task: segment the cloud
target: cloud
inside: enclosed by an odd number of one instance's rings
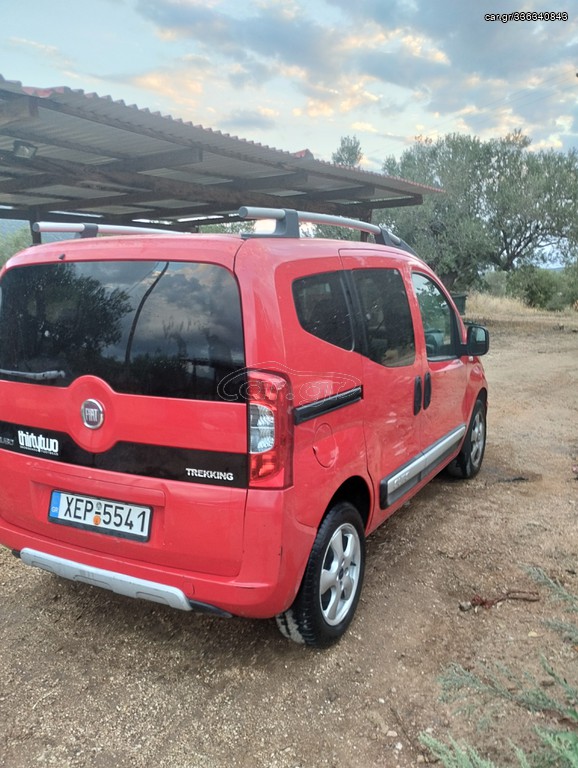
[[[360,75],[368,75],[385,84],[393,84],[413,93],[427,111],[450,120],[457,115],[464,131],[501,131],[510,126],[531,125],[535,131],[542,132],[559,114],[564,91],[569,89],[574,103],[577,84],[571,82],[571,73],[577,59],[578,20],[542,22],[522,21],[488,22],[483,19],[486,13],[520,11],[520,3],[514,0],[486,0],[483,6],[460,0],[393,0],[386,4],[379,0],[365,0],[354,5],[348,0],[325,0],[328,4],[336,8],[358,28],[374,30],[367,37],[369,43],[363,51],[352,51],[353,67]],[[525,0],[524,11],[543,11],[543,4],[538,0]],[[472,103],[479,106],[475,112],[464,112]],[[553,70],[559,76],[552,79]]]
[[[270,130],[276,128],[275,113],[271,110],[264,109],[248,110],[238,109],[233,111],[219,121],[219,129],[226,131],[233,131]]]
[[[204,84],[201,77],[192,77],[189,70],[180,72],[156,70],[143,73],[131,78],[132,85],[163,96],[170,99],[176,104],[188,108],[197,104],[204,91]]]
[[[356,64],[363,73],[385,84],[391,84],[415,91],[421,88],[430,81],[441,74],[446,78],[448,67],[444,61],[431,61],[425,58],[415,56],[406,48],[394,51],[370,51],[360,54],[356,58]]]
[[[44,44],[24,38],[14,37],[10,37],[9,44],[14,47],[22,49],[31,55],[38,56],[46,60],[49,65],[61,70],[69,69],[73,67],[73,62],[61,52],[61,50],[55,46]]]
[[[283,5],[277,1],[251,5],[241,20],[231,13],[227,13],[210,6],[193,2],[184,3],[177,0],[139,0],[138,7],[140,13],[155,24],[163,34],[191,41],[198,49],[207,52],[215,59],[228,59],[244,66],[251,72],[260,63],[259,75],[265,81],[276,76],[282,68],[294,67],[308,71],[312,77],[327,82],[333,78],[343,63],[339,58],[342,36],[339,30],[323,25],[306,13],[301,5],[295,2]]]
[[[175,0],[140,0],[138,7],[141,14],[154,23],[163,34],[189,42],[196,52],[211,58],[222,77],[226,71],[230,85],[240,90],[271,87],[272,81],[283,80],[290,90],[298,111],[314,119],[322,119],[338,113],[350,111],[362,104],[370,105],[379,99],[354,80],[354,72],[349,67],[344,42],[349,37],[337,28],[327,26],[312,18],[299,2],[264,2],[251,5],[242,21],[221,9],[223,5],[215,6]]]
[[[249,0],[242,5],[225,0],[138,0],[139,14],[154,25],[161,38],[189,48],[189,57],[211,62],[205,78],[211,89],[232,85],[239,100],[218,123],[238,129],[271,129],[275,121],[241,105],[258,89],[260,102],[265,99],[287,113],[319,124],[364,110],[362,123],[394,125],[394,133],[401,122],[417,112],[431,116],[430,134],[456,129],[483,134],[529,125],[542,138],[559,134],[553,127],[561,110],[574,116],[573,105],[566,105],[563,90],[570,88],[564,74],[578,58],[578,22],[485,22],[484,13],[520,10],[518,0],[486,0],[483,6],[462,0],[363,0]],[[525,0],[525,10],[541,10],[541,0]],[[170,82],[159,80],[156,86],[170,93]],[[192,87],[186,80],[187,99],[194,100]],[[214,98],[210,109],[223,113]],[[551,79],[557,70],[560,79]]]
[[[379,133],[379,131],[372,123],[366,122],[354,122],[351,127],[355,132],[360,133]]]
[[[228,75],[228,81],[233,88],[243,90],[250,87],[254,87],[261,88],[272,76],[271,69],[264,64],[258,61],[248,61],[241,63],[235,63],[230,67]]]

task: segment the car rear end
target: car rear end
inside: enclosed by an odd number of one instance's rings
[[[0,459],[3,469],[0,487],[0,542],[21,556],[24,561],[63,576],[178,607],[254,616],[271,616],[283,608],[295,589],[281,562],[282,545],[301,533],[288,521],[283,493],[263,493],[260,488],[288,487],[290,477],[272,480],[289,445],[278,440],[287,413],[283,381],[246,370],[243,314],[234,265],[242,240],[232,237],[168,236],[150,235],[62,242],[33,248],[11,259],[0,280]]]

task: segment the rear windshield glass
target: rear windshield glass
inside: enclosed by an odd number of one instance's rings
[[[56,386],[68,386],[74,379],[87,374],[100,377],[118,392],[167,397],[218,400],[226,378],[237,379],[235,372],[245,367],[240,300],[236,281],[229,271],[218,265],[184,262],[108,261],[25,266],[9,270],[0,282],[0,378]]]

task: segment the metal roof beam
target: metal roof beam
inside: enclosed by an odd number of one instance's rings
[[[90,181],[103,184],[110,183],[142,191],[148,190],[157,197],[181,197],[185,200],[199,196],[203,199],[226,203],[233,202],[237,204],[238,198],[234,191],[224,185],[205,185],[167,179],[150,174],[142,174],[123,171],[116,171],[108,165],[85,165],[62,160],[57,161],[47,160],[37,156],[31,160],[23,161],[27,169],[52,174],[56,184],[73,186]],[[263,194],[264,205],[270,206],[275,199]]]
[[[309,178],[309,174],[301,170],[296,172],[281,172],[278,174],[261,177],[239,178],[234,179],[225,183],[227,186],[236,188],[240,190],[288,189],[294,189],[306,185]]]
[[[315,201],[332,201],[337,203],[352,199],[358,200],[367,196],[371,197],[376,194],[376,189],[374,185],[358,185],[345,188],[345,187],[319,192],[314,191],[307,193],[308,200]]]
[[[165,152],[142,156],[134,157],[111,163],[101,166],[104,168],[122,172],[126,171],[136,173],[155,170],[168,169],[177,169],[181,166],[191,165],[201,163],[203,159],[203,152],[201,148],[197,146],[192,146],[182,149],[182,148]]]
[[[197,146],[199,142],[176,135],[175,130],[186,128],[203,132],[203,146],[204,150],[220,156],[244,161],[254,165],[256,161],[254,157],[245,153],[237,151],[209,142],[209,137],[212,131],[198,126],[188,125],[180,121],[173,121],[151,113],[145,114],[144,119],[166,120],[166,131],[159,130],[143,125],[143,119],[142,110],[136,110],[139,114],[140,122],[136,124],[125,122],[113,117],[109,114],[101,115],[87,109],[78,109],[71,106],[43,99],[37,98],[38,108],[46,109],[137,135],[143,136],[185,147],[192,147]],[[282,159],[268,160],[260,155],[258,162],[269,167],[282,168],[291,161],[290,155]],[[218,133],[220,140],[229,143],[242,143],[244,141]],[[294,169],[289,165],[289,171]],[[277,150],[277,154],[283,154]],[[169,127],[173,129],[170,133]]]
[[[36,100],[28,96],[14,96],[1,92],[0,99],[0,128],[16,122],[32,120],[38,117],[38,113]]]
[[[345,206],[336,206],[341,208],[343,212],[347,211],[352,212],[365,210],[369,207],[373,210],[412,206],[419,205],[423,203],[423,195],[410,195],[393,199],[379,200],[369,200],[363,203],[350,203]]]
[[[171,180],[150,174],[144,174],[116,171],[108,165],[84,165],[62,160],[56,161],[36,157],[30,160],[20,162],[29,170],[33,170],[53,176],[50,183],[66,186],[86,186],[87,182],[104,185],[111,184],[123,186],[145,194],[150,193],[151,199],[176,198],[191,202],[214,202],[222,206],[239,207],[247,202],[247,190],[233,187],[226,183],[207,185]],[[250,203],[264,207],[302,207],[303,201],[308,196],[298,197],[284,197],[252,192]],[[64,197],[61,207],[67,207],[69,202],[74,208],[98,209],[100,199],[87,197],[73,200]],[[335,209],[330,205],[324,205],[321,212],[332,213]],[[118,203],[122,205],[123,195],[119,195]]]

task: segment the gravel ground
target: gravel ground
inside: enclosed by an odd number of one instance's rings
[[[440,476],[369,538],[367,575],[358,614],[347,637],[326,652],[302,648],[281,638],[273,621],[223,620],[178,612],[63,581],[23,565],[4,550],[0,551],[0,765],[12,768],[39,766],[114,768],[340,768],[412,766],[429,761],[418,734],[465,739],[503,766],[516,764],[508,739],[533,750],[533,727],[548,720],[501,703],[491,712],[460,714],[440,700],[439,675],[454,662],[473,669],[494,661],[541,675],[540,652],[577,682],[577,649],[565,644],[542,623],[546,617],[563,616],[562,608],[531,580],[524,566],[537,565],[578,593],[578,482],[572,468],[578,461],[578,317],[562,326],[555,319],[529,318],[519,322],[489,323],[493,346],[485,362],[490,384],[489,441],[482,473],[468,484]],[[538,601],[505,599],[491,608],[465,611],[458,607],[477,595],[490,599],[510,590],[538,590]]]

